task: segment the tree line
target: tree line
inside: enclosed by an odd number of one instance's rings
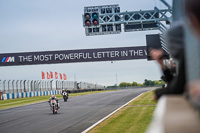
[[[162,86],[160,85],[164,84],[163,80],[153,80],[155,81],[145,79],[143,83],[138,83],[134,81],[131,83],[126,82],[122,82],[117,86],[118,85],[112,86],[108,86],[108,88],[113,87],[126,87],[139,86],[139,87],[144,86]]]

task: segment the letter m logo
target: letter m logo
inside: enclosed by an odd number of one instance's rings
[[[4,57],[1,62],[15,62],[15,57]]]

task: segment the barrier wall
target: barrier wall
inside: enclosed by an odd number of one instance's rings
[[[34,97],[41,96],[53,95],[57,94],[61,94],[61,90],[53,90],[51,91],[42,91],[28,92],[15,93],[11,93],[3,94],[3,99],[6,100],[20,98]]]
[[[57,81],[49,80],[6,80],[0,79],[0,93],[3,92],[4,94],[11,93],[19,93],[19,95],[23,92],[32,92],[43,91],[60,90],[64,89],[73,91],[71,90],[86,89],[104,89],[105,87],[101,85],[90,83],[85,82],[81,82],[77,83],[76,81],[63,81],[55,80]]]

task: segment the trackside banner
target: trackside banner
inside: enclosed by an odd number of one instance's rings
[[[67,63],[83,62],[104,61],[126,60],[141,59],[146,59],[147,57],[146,46],[140,46],[138,47],[125,47],[111,48],[91,49],[70,50],[56,51],[33,52],[19,53],[10,53],[0,54],[0,66],[6,66],[23,65],[27,65],[46,64]]]

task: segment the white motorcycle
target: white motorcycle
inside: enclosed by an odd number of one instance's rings
[[[59,108],[59,103],[55,100],[51,99],[53,100],[50,100],[50,108],[53,112],[53,114],[56,114]]]

